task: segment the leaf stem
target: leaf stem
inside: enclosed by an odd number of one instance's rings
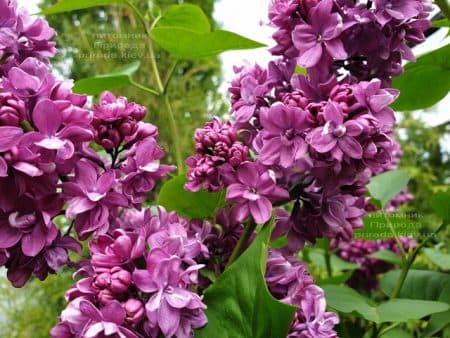
[[[130,80],[130,84],[135,87],[151,94],[156,96],[160,96],[161,95],[160,92],[157,91],[153,89],[147,87],[138,83],[131,79]]]
[[[396,322],[388,326],[379,332],[378,337],[382,337],[384,334],[400,325],[401,324],[403,323],[401,322]]]
[[[325,249],[324,256],[326,269],[328,277],[332,278],[332,271],[331,260],[331,256],[329,252],[330,251],[329,238],[325,239]]]
[[[179,173],[183,169],[184,165],[184,161],[183,160],[180,146],[179,131],[175,118],[174,112],[173,111],[168,97],[166,93],[163,97],[164,102],[168,115],[169,119],[169,123],[172,133],[172,140],[174,148],[175,153],[175,157]]]
[[[235,260],[244,252],[250,238],[257,226],[255,222],[251,221],[246,224],[246,225],[243,232],[230,257],[225,268],[226,269],[228,269]]]
[[[382,211],[383,217],[388,225],[390,230],[394,237],[394,239],[401,253],[403,263],[405,263],[407,259],[407,255],[396,231],[394,227],[387,216],[386,212],[383,209]]]

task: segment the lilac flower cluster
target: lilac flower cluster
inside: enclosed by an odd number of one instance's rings
[[[69,263],[68,251],[80,252],[81,246],[67,231],[64,235],[54,222],[57,217],[64,215],[74,223],[74,227],[79,239],[84,240],[94,233],[106,233],[121,209],[131,207],[140,207],[146,194],[153,189],[156,181],[161,179],[175,167],[159,164],[164,152],[157,144],[158,128],[142,121],[147,109],[122,97],[117,98],[108,92],[101,96],[99,105],[90,111],[87,106],[87,97],[72,93],[72,81],[59,81],[52,76],[48,58],[56,55],[55,43],[48,41],[56,34],[42,18],[33,19],[26,12],[17,10],[16,1],[0,0],[0,207],[0,265],[8,268],[8,277],[14,286],[21,287],[33,275],[43,280],[50,273],[54,273],[62,266]],[[110,158],[100,156],[89,147],[94,140],[108,152]]]
[[[391,132],[396,118],[389,106],[398,96],[398,91],[386,87],[392,76],[400,74],[402,58],[412,59],[407,43],[423,41],[423,31],[430,26],[426,16],[430,8],[428,1],[377,1],[364,4],[354,1],[313,0],[308,1],[276,0],[270,5],[269,16],[271,24],[279,29],[273,36],[278,45],[271,50],[274,55],[282,55],[280,59],[270,62],[266,70],[258,65],[235,67],[236,76],[230,87],[233,120],[224,124],[215,119],[197,133],[196,154],[186,162],[191,167],[186,188],[193,191],[203,188],[212,191],[227,190],[227,202],[231,203],[235,221],[243,223],[250,215],[256,223],[265,223],[270,217],[273,206],[291,203],[290,213],[279,216],[275,233],[281,236],[287,234],[289,251],[295,252],[302,248],[305,242],[314,243],[318,237],[338,238],[347,241],[351,239],[353,229],[362,227],[362,218],[367,211],[366,186],[371,176],[393,168],[398,147]],[[215,148],[222,149],[223,140],[227,141],[227,149],[236,142],[250,154],[233,163],[224,155],[218,162]],[[306,68],[307,75],[300,74],[298,66]]]
[[[166,213],[164,209],[159,208],[156,215],[152,215],[150,210],[139,212],[127,212],[114,223],[115,229],[99,236],[89,244],[91,259],[83,264],[76,275],[83,276],[66,294],[69,304],[61,315],[61,321],[50,331],[53,338],[86,337],[99,337],[112,336],[132,338],[143,337],[192,337],[193,329],[203,327],[208,322],[203,311],[206,307],[201,298],[192,288],[198,283],[198,272],[205,265],[197,264],[196,260],[208,256],[208,250],[193,230],[191,224],[173,213]]]
[[[394,239],[378,240],[369,240],[355,239],[349,242],[339,241],[334,241],[330,244],[335,249],[338,256],[347,261],[358,264],[359,268],[355,270],[350,278],[346,283],[353,288],[369,292],[375,290],[378,285],[378,281],[377,276],[394,268],[394,265],[372,257],[369,255],[382,250],[389,250],[401,256],[400,251]],[[416,243],[413,239],[406,237],[401,237],[400,241],[405,251],[415,247]]]
[[[277,45],[271,49],[273,54],[296,60],[299,65],[326,76],[337,71],[350,73],[350,77],[359,81],[369,81],[377,77],[387,86],[392,76],[399,76],[402,72],[402,60],[415,61],[409,45],[419,43],[425,40],[424,31],[430,27],[427,17],[432,8],[431,0],[413,0],[409,1],[389,0],[361,1],[333,0],[274,0],[268,15],[271,23],[277,30],[273,37]]]
[[[315,285],[313,280],[309,274],[306,265],[293,256],[285,256],[282,252],[270,249],[267,263],[266,280],[270,291],[275,297],[285,303],[297,306],[297,310],[289,333],[287,337],[291,338],[298,337],[316,337],[337,338],[337,334],[333,329],[339,322],[338,316],[332,312],[326,312],[326,302],[324,293],[322,289]]]

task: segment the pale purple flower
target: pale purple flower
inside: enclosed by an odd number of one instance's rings
[[[183,270],[181,266],[182,262],[180,258],[176,256],[171,256],[161,249],[157,248],[151,252],[147,259],[147,270],[135,270],[133,274],[133,281],[140,290],[146,293],[154,293],[146,304],[145,307],[150,326],[154,328],[158,327],[166,337],[176,336],[179,337],[189,337],[193,329],[202,327],[208,322],[203,312],[206,307],[199,296],[183,287],[185,278],[182,275],[190,274],[199,270],[203,266],[199,265],[190,266],[187,270]]]
[[[262,112],[260,118],[260,122],[263,129],[261,134],[262,140],[262,148],[260,152],[260,161],[264,164],[269,165],[278,164],[285,168],[291,167],[295,162],[304,156],[307,150],[307,142],[306,144],[304,133],[310,126],[307,112],[298,108],[281,104],[275,104],[268,110]]]
[[[399,20],[403,22],[419,15],[421,9],[420,2],[416,0],[375,0],[376,14],[375,14],[378,21],[381,25],[384,25],[392,19]]]
[[[22,99],[36,98],[36,96],[44,96],[48,94],[55,81],[50,73],[47,65],[35,58],[26,58],[19,66],[10,69],[6,77],[2,80],[2,85],[5,90],[10,92]]]
[[[303,67],[312,67],[318,64],[320,59],[324,53],[327,53],[336,59],[340,60],[345,59],[347,55],[342,42],[339,37],[344,28],[341,16],[337,13],[332,12],[333,0],[322,0],[314,7],[309,11],[308,18],[308,23],[299,24],[295,28],[292,34],[293,42],[295,46],[299,51],[298,64]]]
[[[333,158],[337,160],[342,160],[343,155],[356,159],[361,159],[363,151],[361,146],[355,137],[359,136],[363,131],[363,127],[357,121],[351,120],[344,122],[344,115],[341,109],[337,104],[331,102],[326,105],[324,111],[324,115],[326,123],[323,127],[319,127],[313,130],[308,136],[308,141],[313,149],[320,153],[326,153],[330,152]]]
[[[388,106],[396,100],[399,95],[399,91],[394,89],[388,89],[382,88],[382,84],[380,80],[375,79],[369,82],[363,81],[353,86],[353,93],[359,104],[368,109],[370,113],[380,121],[383,125],[393,125],[395,122],[395,118],[393,110]]]
[[[120,180],[123,186],[123,192],[125,195],[133,204],[138,205],[142,204],[146,196],[154,187],[157,181],[162,180],[169,173],[175,170],[175,166],[164,165],[159,162],[164,157],[165,153],[157,144],[155,139],[149,137],[137,144],[134,153],[128,155],[127,163],[122,167],[122,171],[127,175]]]
[[[88,142],[93,139],[93,134],[87,125],[73,125],[63,126],[63,117],[55,102],[45,99],[38,102],[35,107],[32,115],[34,124],[39,132],[39,141],[34,142],[38,146],[48,150],[55,150],[57,159],[62,160],[69,160],[74,154],[76,145],[83,142]]]
[[[117,184],[117,180],[114,171],[110,170],[101,174],[97,172],[97,168],[88,161],[82,160],[77,163],[75,174],[75,178],[70,182],[63,183],[63,193],[68,199],[68,207],[66,211],[66,216],[70,219],[75,220],[75,229],[81,239],[86,239],[93,231],[106,232],[108,225],[108,220],[111,208],[119,206],[126,207],[128,202],[125,196],[113,190]]]
[[[236,182],[229,185],[227,189],[226,200],[233,203],[237,221],[243,221],[251,215],[257,224],[263,224],[270,219],[272,212],[272,202],[285,200],[289,200],[289,193],[285,190],[277,186],[267,170],[255,163],[249,162],[245,162],[236,170]]]

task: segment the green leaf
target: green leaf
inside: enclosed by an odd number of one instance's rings
[[[379,316],[379,322],[404,322],[411,320],[420,319],[431,314],[443,312],[448,310],[450,306],[447,304],[442,302],[422,300],[406,299],[393,299],[379,305],[377,308],[377,312]]]
[[[73,90],[76,93],[91,95],[96,95],[100,94],[103,90],[110,90],[116,88],[121,87],[132,84],[131,75],[137,71],[140,67],[140,63],[141,62],[137,61],[130,64],[120,68],[112,72],[112,73],[100,75],[95,77],[87,78],[76,81]]]
[[[450,27],[450,20],[448,19],[440,19],[442,20],[438,20],[432,21],[432,27],[433,27],[437,28]]]
[[[450,89],[450,44],[419,57],[415,63],[408,63],[405,67],[405,71],[403,75],[393,80],[393,87],[399,89],[401,93],[399,98],[393,103],[392,108],[396,110],[407,111],[427,108],[437,103],[447,95]]]
[[[446,284],[450,281],[450,275],[448,274],[423,270],[418,270],[410,269],[399,295],[400,298],[406,298],[428,300],[437,300]],[[398,279],[400,274],[400,270],[387,272],[380,281],[380,289],[387,295],[391,295]]]
[[[444,222],[449,223],[450,223],[450,190],[447,190],[449,191],[435,193],[431,198],[431,206],[433,210],[438,216],[442,218]]]
[[[198,6],[187,4],[171,6],[169,9],[150,32],[151,37],[158,45],[179,59],[198,59],[213,56],[231,50],[251,49],[265,46],[264,45],[231,32],[220,30],[212,31],[207,17]]]
[[[450,324],[450,309],[449,311],[434,314],[431,316],[425,331],[424,333],[424,337],[427,337],[435,335],[438,332],[443,329]],[[450,282],[448,282],[443,289],[440,296],[439,296],[438,300],[442,302],[447,302],[445,303],[450,304]]]
[[[186,179],[184,175],[180,175],[167,181],[162,187],[158,199],[158,204],[164,207],[168,211],[175,211],[180,215],[190,219],[203,219],[213,217],[215,214],[217,209],[224,204],[224,194],[220,192],[218,193],[210,193],[206,191],[193,192],[189,192],[184,189]]]
[[[356,291],[350,288],[334,285],[324,285],[322,287],[325,293],[326,300],[329,307],[339,312],[345,313],[354,314],[371,321],[377,322],[378,318],[375,307],[371,300],[361,295]]]
[[[339,274],[337,274],[331,277],[323,278],[325,279],[317,278],[316,280],[316,284],[320,286],[329,284],[338,285],[345,283],[352,275],[353,274],[353,270],[349,270]]]
[[[166,27],[156,27],[151,32],[151,38],[155,41],[164,49],[179,59],[199,59],[207,57],[214,56],[226,51],[233,50],[252,49],[265,46],[264,45],[231,32],[219,30],[206,34],[197,33],[184,28]]]
[[[299,67],[301,66],[296,65],[295,70],[295,72],[293,73],[303,75],[307,75],[307,69],[305,68]]]
[[[357,264],[346,261],[335,255],[330,252],[330,261],[331,267],[333,272],[352,271],[358,269],[359,267]],[[313,248],[309,250],[309,254],[308,252],[310,262],[316,266],[326,270],[325,251],[322,249]]]
[[[230,338],[245,338],[266,337],[281,338],[287,336],[296,308],[282,303],[272,297],[267,288],[264,277],[267,254],[272,224],[264,226],[252,244],[239,259],[234,262],[205,292],[204,302],[208,307],[205,312],[209,322],[206,327],[196,332],[195,338],[209,338],[213,337]]]
[[[203,13],[202,9],[198,6],[190,4],[183,4],[181,5],[173,5],[169,7],[163,17],[157,22],[157,27],[167,27],[184,28],[193,32],[202,33],[208,33],[212,30],[207,16]]]
[[[400,256],[389,250],[380,250],[368,256],[374,258],[393,264],[398,265],[402,265],[402,260]]]
[[[45,15],[55,14],[73,11],[76,10],[85,9],[100,6],[105,6],[109,5],[120,4],[125,5],[127,1],[123,0],[75,0],[77,1],[71,0],[60,0],[59,2],[52,6],[42,11],[40,14]]]
[[[399,328],[395,328],[395,329],[390,330],[382,335],[380,338],[413,338],[413,336],[411,334],[404,330]]]
[[[443,270],[450,270],[450,254],[443,253],[435,249],[429,248],[427,248],[423,250],[428,259]]]
[[[442,312],[448,310],[449,305],[441,302],[423,300],[405,299],[395,299],[384,302],[378,305],[372,303],[371,300],[361,295],[352,289],[335,285],[327,285],[323,286],[328,306],[340,312],[347,313],[352,313],[360,316],[368,320],[376,323],[391,322],[403,322],[414,319],[419,319],[434,313]]]
[[[396,170],[392,171],[386,172],[372,178],[368,186],[368,190],[372,198],[377,201],[383,209],[389,201],[399,193],[407,184],[410,178],[408,174],[401,170]]]

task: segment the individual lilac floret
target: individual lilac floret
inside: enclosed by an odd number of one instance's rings
[[[326,53],[335,59],[340,60],[346,59],[347,55],[342,42],[339,36],[344,29],[342,19],[338,13],[332,13],[333,0],[322,0],[314,7],[309,11],[307,23],[296,26],[292,34],[294,46],[299,50],[298,64],[303,67],[312,67],[316,65],[324,54]]]
[[[307,112],[298,108],[281,104],[275,104],[269,109],[262,112],[260,116],[260,122],[263,129],[261,134],[262,142],[262,148],[260,152],[260,161],[266,165],[271,165],[278,164],[285,168],[291,167],[297,161],[304,156],[307,150],[307,145],[304,133],[310,126],[309,116]]]
[[[272,212],[272,202],[287,200],[289,199],[289,193],[278,186],[265,168],[253,162],[245,162],[236,170],[236,182],[229,185],[227,189],[226,201],[234,203],[234,209],[236,220],[242,222],[251,216],[257,224],[263,224],[270,219]]]
[[[83,160],[77,163],[75,174],[75,178],[70,182],[63,183],[63,193],[68,199],[68,207],[66,211],[67,218],[75,220],[75,229],[81,239],[86,239],[89,235],[98,230],[101,233],[106,231],[109,224],[108,220],[110,213],[110,208],[121,206],[126,207],[128,202],[125,196],[113,190],[117,184],[115,174],[112,170],[99,174],[96,167],[88,161]]]
[[[344,155],[356,159],[361,159],[363,151],[361,145],[355,138],[363,132],[363,126],[353,120],[344,121],[344,114],[338,105],[330,101],[326,106],[324,110],[325,126],[314,129],[308,137],[309,143],[313,149],[320,153],[326,153],[330,152],[333,158],[340,161]]]
[[[132,204],[138,207],[142,204],[146,196],[154,187],[157,181],[162,180],[169,173],[175,170],[175,166],[164,165],[159,162],[165,155],[164,151],[157,145],[156,140],[150,137],[138,143],[128,156],[127,163],[122,167],[122,171],[127,175],[121,179],[123,193],[125,194]]]
[[[82,143],[91,141],[93,138],[93,134],[88,124],[80,125],[72,125],[64,126],[62,113],[54,102],[47,99],[42,99],[34,108],[32,116],[34,124],[39,132],[35,144],[40,147],[52,151],[52,150],[56,151],[56,160],[59,161],[69,160],[73,157],[75,150],[75,145]]]

